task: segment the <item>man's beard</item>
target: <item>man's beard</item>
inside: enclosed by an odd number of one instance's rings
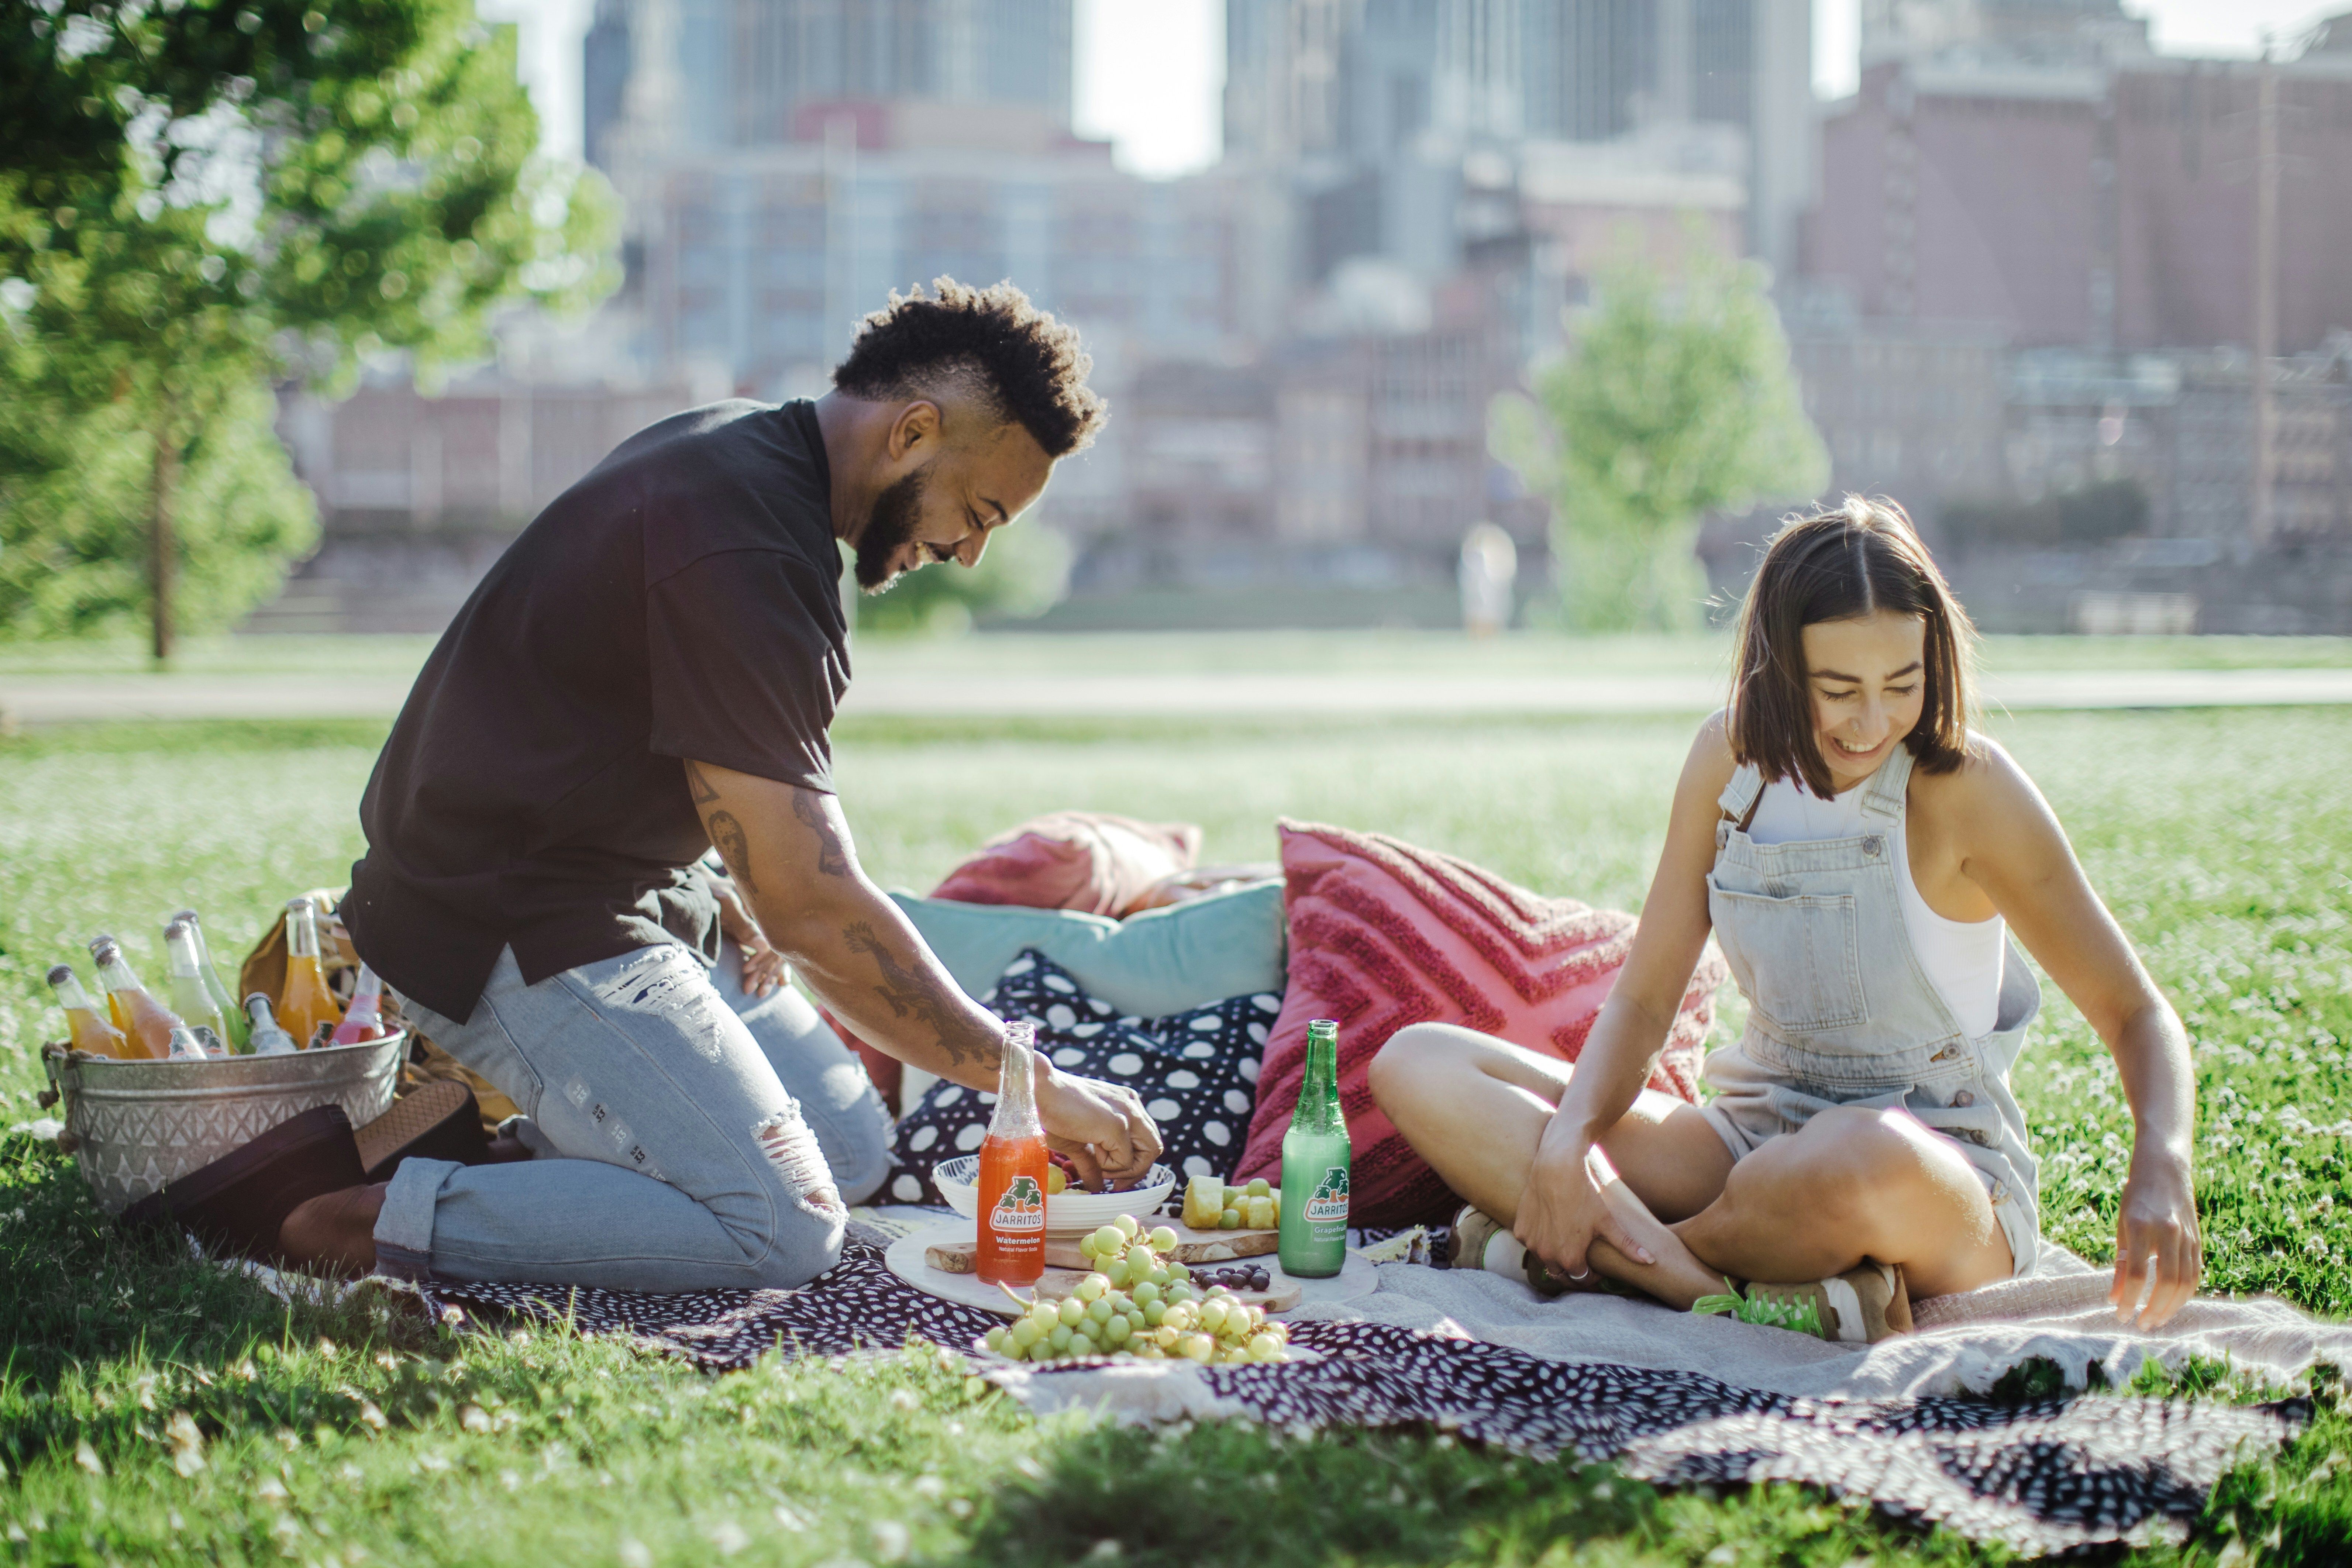
[[[869,595],[882,593],[901,574],[892,566],[893,558],[913,539],[919,525],[924,491],[924,470],[918,468],[887,487],[877,497],[869,521],[857,546],[855,571],[859,586]]]

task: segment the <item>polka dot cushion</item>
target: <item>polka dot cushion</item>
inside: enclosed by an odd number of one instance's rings
[[[1249,1127],[1261,1055],[1282,1000],[1273,992],[1237,996],[1158,1019],[1118,1015],[1109,1004],[1088,995],[1065,970],[1032,948],[1012,963],[982,1002],[1005,1019],[1033,1021],[1039,1048],[1065,1071],[1129,1087],[1137,1093],[1159,1125],[1165,1163],[1181,1175],[1223,1173],[1232,1166]],[[945,1160],[979,1150],[997,1098],[941,1080],[928,1089],[897,1123],[893,1169],[883,1187],[887,1201],[936,1204],[943,1201],[930,1181],[931,1169]]]

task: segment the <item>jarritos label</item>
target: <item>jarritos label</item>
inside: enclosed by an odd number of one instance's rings
[[[1043,1233],[1045,1224],[1045,1196],[1038,1183],[1031,1176],[1022,1175],[1014,1178],[999,1197],[990,1213],[990,1227],[1000,1233]],[[1344,1175],[1343,1172],[1342,1209],[1344,1213]]]
[[[1303,1215],[1308,1224],[1345,1223],[1349,1215],[1349,1173],[1347,1166],[1329,1166],[1304,1204]]]

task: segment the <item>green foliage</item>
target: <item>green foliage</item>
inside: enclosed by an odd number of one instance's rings
[[[905,574],[884,594],[857,600],[857,630],[894,635],[919,633],[952,635],[970,628],[976,621],[1016,621],[1034,618],[1059,603],[1066,594],[1074,552],[1065,537],[1034,515],[993,532],[979,564],[969,569],[951,563],[933,564]]]
[[[81,411],[25,397],[0,410],[0,452],[19,458],[8,508],[0,511],[0,641],[101,634],[128,628],[147,607],[145,519],[155,437],[137,423],[131,404],[100,404]],[[195,633],[226,629],[278,590],[285,563],[307,552],[318,537],[310,491],[297,479],[272,426],[275,402],[267,386],[250,382],[222,386],[222,406],[188,443],[177,487],[173,540],[178,626]]]
[[[1536,375],[1535,403],[1507,395],[1490,413],[1490,445],[1531,487],[1555,500],[1554,540],[1568,615],[1583,629],[1680,628],[1699,623],[1705,584],[1692,550],[1703,515],[1811,496],[1830,477],[1826,451],[1802,408],[1786,341],[1759,269],[1693,243],[1679,279],[1626,264],[1608,272],[1598,289],[1599,304],[1576,321],[1570,355]]]
[[[138,544],[117,561],[127,568],[145,553],[145,532],[189,531],[195,547],[174,547],[194,582],[277,571],[301,530],[244,528],[205,514],[226,494],[194,482],[199,447],[238,445],[254,389],[287,374],[344,388],[366,355],[404,349],[428,385],[449,363],[485,354],[488,312],[511,300],[574,308],[610,289],[615,208],[602,181],[537,159],[537,119],[514,74],[514,28],[484,29],[467,0],[251,0],[246,5],[119,5],[100,0],[54,0],[37,9],[20,5],[0,47],[10,86],[0,125],[11,152],[0,177],[0,398],[21,411],[0,424],[0,511],[44,491],[45,549],[73,556],[99,540]],[[97,432],[142,429],[150,458],[142,497],[121,480],[57,484],[59,470],[89,461]],[[47,605],[23,629],[101,626],[112,620],[119,594],[100,574],[84,577],[100,596],[89,606]],[[157,655],[167,652],[174,616],[160,597],[155,605]],[[209,565],[209,556],[243,548],[248,566]]]

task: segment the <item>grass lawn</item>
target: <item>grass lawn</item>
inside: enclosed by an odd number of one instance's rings
[[[1411,1431],[1294,1440],[1235,1426],[1147,1435],[1026,1416],[922,1353],[835,1371],[776,1363],[717,1380],[550,1330],[466,1337],[354,1310],[294,1309],[100,1221],[70,1164],[26,1136],[0,1138],[0,1311],[9,1352],[0,1387],[0,1563],[695,1563],[1078,1561],[1400,1563],[1675,1562],[1739,1564],[1979,1560],[1963,1542],[1895,1528],[1796,1488],[1665,1495],[1597,1468],[1535,1464]],[[2200,1193],[2215,1289],[2275,1291],[2318,1311],[2350,1315],[2352,1068],[2352,710],[2019,715],[1995,729],[2051,795],[2098,885],[2187,1018],[2200,1048]],[[855,724],[836,734],[845,797],[867,867],[883,881],[926,888],[979,838],[1036,810],[1073,804],[1202,823],[1213,858],[1269,858],[1277,814],[1374,827],[1465,855],[1535,888],[1631,907],[1640,900],[1689,725],[1682,721],[1391,726]],[[34,1117],[35,1044],[56,1026],[40,975],[100,928],[117,932],[142,974],[161,980],[159,918],[194,901],[226,951],[261,927],[292,889],[341,882],[360,845],[353,808],[382,735],[380,726],[215,724],[40,731],[0,741],[0,1127]],[[2046,1231],[2095,1259],[2105,1258],[2129,1125],[2111,1066],[2073,1009],[2053,994],[2019,1080],[2044,1161]],[[2352,1428],[2327,1397],[2305,1438],[2233,1476],[2188,1548],[2147,1548],[2124,1560],[2340,1563],[2352,1556]]]
[[[958,637],[864,637],[855,654],[860,673],[910,674],[948,666],[967,676],[1026,675],[1082,669],[1097,674],[1204,674],[1276,671],[1331,675],[1403,673],[1500,677],[1722,674],[1729,668],[1727,635],[1573,637],[1534,630],[1475,643],[1456,632],[1393,630],[1045,633],[995,632]],[[2137,637],[1995,636],[1983,640],[1982,663],[1992,673],[2088,669],[2352,668],[2352,637]],[[185,637],[174,659],[176,671],[207,677],[297,672],[318,676],[383,677],[412,674],[431,652],[436,637],[404,635],[321,636],[271,634]],[[9,675],[138,675],[152,668],[143,639],[120,637],[0,645],[0,683]]]

